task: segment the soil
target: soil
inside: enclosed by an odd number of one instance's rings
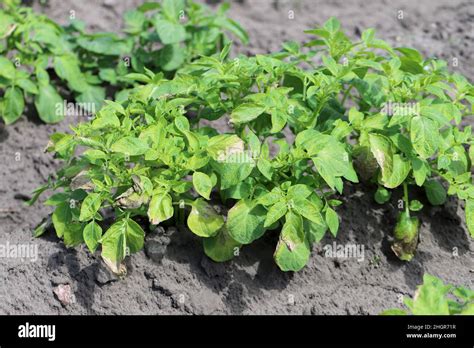
[[[61,164],[43,151],[50,135],[58,131],[67,131],[70,125],[82,120],[70,117],[59,125],[44,125],[30,111],[21,120],[12,126],[0,128],[0,244],[27,244],[38,248],[39,256],[36,261],[0,257],[0,314],[346,314],[377,314],[386,308],[399,307],[399,295],[412,295],[425,272],[438,276],[446,282],[473,287],[474,271],[474,244],[466,229],[461,203],[451,197],[444,207],[432,207],[419,196],[426,206],[421,215],[421,239],[416,257],[409,263],[398,261],[390,249],[389,240],[398,209],[399,192],[395,193],[389,204],[378,206],[372,201],[373,190],[354,185],[346,185],[343,205],[337,208],[342,220],[337,239],[326,238],[314,248],[309,265],[297,274],[280,272],[272,258],[277,236],[270,233],[252,245],[244,247],[233,261],[221,264],[214,263],[204,255],[200,240],[185,230],[168,226],[164,235],[158,231],[148,233],[146,249],[128,258],[128,275],[120,280],[111,275],[102,263],[98,254],[92,255],[83,247],[68,249],[51,233],[38,239],[32,238],[32,229],[52,211],[40,203],[28,208],[23,203]],[[251,40],[249,47],[237,46],[236,51],[245,54],[261,53],[279,49],[282,40],[307,40],[302,30],[322,24],[329,16],[337,16],[350,36],[356,38],[366,27],[375,27],[380,37],[395,45],[415,47],[425,54],[447,59],[453,69],[474,80],[474,1],[406,0],[372,2],[351,0],[315,1],[240,0],[231,3],[230,16],[241,23],[249,32]],[[62,23],[66,23],[73,10],[76,17],[85,21],[91,30],[117,30],[121,25],[121,13],[142,2],[136,0],[49,0],[46,6],[32,5]],[[323,246],[335,242],[339,244],[354,243],[364,246],[364,260],[325,257]],[[73,294],[56,295],[69,289]]]

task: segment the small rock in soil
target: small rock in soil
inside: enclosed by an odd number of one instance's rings
[[[95,273],[95,279],[100,285],[104,285],[118,280],[118,277],[101,262],[98,267]]]
[[[58,300],[60,301],[63,306],[66,306],[72,304],[76,302],[74,294],[72,292],[71,286],[68,284],[61,284],[59,285],[53,289],[53,291]]]
[[[166,252],[167,246],[171,243],[171,239],[162,227],[158,227],[155,231],[159,232],[150,234],[146,238],[145,243],[145,247],[144,247],[146,255],[151,259],[156,262],[161,262]]]
[[[153,240],[150,240],[146,242],[145,247],[145,252],[147,256],[155,262],[160,262],[163,258],[166,251],[166,245],[164,245],[157,241]]]

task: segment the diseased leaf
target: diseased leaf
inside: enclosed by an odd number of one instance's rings
[[[203,239],[203,244],[206,255],[214,261],[219,262],[224,262],[229,260],[233,258],[238,252],[241,244],[233,239],[225,228],[222,228],[216,236],[211,237]]]
[[[142,229],[136,222],[129,218],[123,218],[112,225],[105,233],[99,242],[102,244],[102,257],[109,266],[113,266],[112,270],[116,272],[121,269],[120,264],[125,257],[142,249],[144,244],[145,233]]]
[[[393,188],[397,187],[403,183],[407,177],[410,171],[410,163],[408,160],[397,154],[393,155],[393,170],[390,176],[385,178],[384,179],[382,175],[382,183],[385,187],[389,188]]]
[[[302,219],[299,215],[289,212],[286,216],[286,220],[283,226],[277,246],[274,254],[274,258],[277,264],[282,271],[298,271],[304,267],[309,260],[310,252],[310,247],[307,238],[305,238]]]
[[[174,213],[174,209],[172,203],[172,198],[167,192],[164,192],[153,195],[149,204],[148,212],[147,213],[151,224],[157,225],[164,221],[168,220],[172,217]]]
[[[382,181],[385,181],[392,176],[394,169],[392,143],[387,137],[377,134],[370,133],[369,136],[370,149],[378,164],[381,171],[382,177]]]
[[[188,226],[192,232],[201,237],[212,237],[217,234],[224,224],[224,220],[222,216],[217,213],[212,207],[202,199],[196,199],[192,205],[192,209],[187,221],[188,222]]]

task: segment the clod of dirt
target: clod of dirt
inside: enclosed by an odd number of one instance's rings
[[[95,279],[98,284],[103,285],[116,281],[119,279],[114,273],[101,262],[98,267],[95,274]]]
[[[145,252],[148,257],[155,262],[161,262],[166,252],[166,245],[164,245],[157,241],[153,240],[150,240],[145,243]]]
[[[67,306],[76,302],[76,300],[71,287],[69,284],[61,284],[59,285],[53,289],[53,292],[57,298],[63,306]]]
[[[154,232],[146,237],[144,249],[146,254],[149,258],[155,262],[161,262],[166,252],[167,247],[171,242],[170,238],[165,231],[163,227],[157,227]]]

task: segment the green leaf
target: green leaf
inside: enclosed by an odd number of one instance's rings
[[[307,219],[303,220],[304,231],[305,229],[305,234],[307,237],[310,244],[320,242],[325,235],[327,231],[328,228],[325,222],[323,220],[323,224],[318,224],[311,221]]]
[[[313,193],[313,188],[312,190],[309,186],[302,184],[298,184],[291,186],[288,190],[287,195],[288,199],[304,199],[308,197]]]
[[[441,205],[445,203],[447,196],[446,190],[444,188],[438,181],[434,180],[429,180],[424,183],[424,186],[428,201],[433,205]]]
[[[446,295],[450,288],[450,286],[445,286],[440,279],[430,275],[425,274],[423,278],[424,281],[422,285],[418,287],[413,303],[413,307],[411,309],[414,315],[448,315],[449,311],[448,300]]]
[[[44,219],[34,230],[33,233],[33,237],[37,238],[41,236],[46,232],[48,228],[51,223],[51,220],[47,218],[48,219]]]
[[[386,189],[387,188],[381,187],[379,186],[374,196],[375,201],[379,204],[383,204],[390,200],[391,195],[391,192]]]
[[[79,245],[84,241],[83,236],[83,231],[84,225],[76,222],[71,222],[73,223],[69,223],[67,227],[64,231],[64,242],[66,246],[74,247]]]
[[[112,144],[111,149],[114,152],[122,153],[130,156],[134,156],[143,155],[149,148],[147,143],[137,138],[130,136],[122,138]]]
[[[288,210],[287,205],[285,201],[280,201],[273,205],[272,205],[268,211],[264,224],[264,228],[267,228],[272,225],[276,222],[286,214]]]
[[[208,257],[217,262],[224,262],[229,260],[233,258],[238,250],[240,248],[241,244],[233,239],[228,232],[226,228],[222,228],[216,236],[205,238],[203,240],[204,251]]]
[[[251,173],[254,167],[253,159],[249,156],[248,152],[235,152],[230,154],[216,162],[212,162],[212,166],[219,175],[221,180],[221,189],[226,189],[238,184],[246,179]]]
[[[379,314],[382,315],[407,315],[407,312],[405,310],[399,309],[388,309],[390,310],[386,310]]]
[[[423,160],[417,157],[412,159],[413,176],[414,176],[416,184],[421,187],[430,173],[431,172],[430,167],[426,160]]]
[[[233,239],[243,244],[249,244],[263,235],[265,231],[264,224],[266,217],[266,209],[250,200],[245,199],[240,201],[228,211],[227,228]]]
[[[164,15],[170,20],[173,21],[178,21],[181,11],[185,11],[186,7],[185,0],[163,0],[162,4],[161,4]]]
[[[210,198],[210,194],[213,186],[212,182],[210,178],[207,174],[199,172],[194,172],[193,177],[193,185],[197,193],[198,193],[203,197],[209,200]]]
[[[24,90],[24,92],[32,94],[38,94],[39,91],[38,88],[35,83],[31,80],[27,78],[19,78],[21,79],[17,79],[16,82],[17,86]]]
[[[310,247],[307,238],[305,238],[302,218],[297,214],[290,212],[286,216],[286,220],[283,226],[277,246],[274,254],[274,258],[277,264],[282,271],[299,271],[305,266],[309,259],[310,253]]]
[[[178,23],[174,23],[168,20],[155,17],[154,25],[161,42],[165,45],[178,43],[184,41],[186,37],[186,32],[184,26]]]
[[[55,123],[59,122],[64,119],[66,110],[64,110],[64,100],[56,91],[52,85],[48,84],[39,84],[39,93],[35,97],[35,105],[39,115],[40,119],[47,123]]]
[[[95,221],[91,221],[88,225],[86,225],[83,231],[83,238],[87,246],[92,253],[94,253],[98,247],[99,241],[102,236],[102,229]]]
[[[331,233],[336,238],[339,227],[339,219],[337,214],[332,208],[328,207],[326,209],[325,215],[325,219]]]
[[[356,175],[349,159],[349,155],[346,151],[343,145],[331,137],[327,138],[319,134],[319,138],[322,139],[322,143],[319,143],[320,140],[314,139],[309,143],[305,144],[308,152],[312,157],[313,163],[321,176],[333,190],[336,186],[336,178],[343,176],[347,179],[352,181],[357,182],[357,175]],[[314,151],[316,154],[315,156],[311,155]]]
[[[172,203],[172,197],[166,192],[162,192],[154,195],[151,199],[147,213],[151,224],[156,225],[171,218],[174,213],[174,209]]]
[[[319,208],[310,200],[305,198],[300,197],[292,200],[292,208],[299,214],[314,223],[321,225],[325,225]]]
[[[4,97],[3,113],[2,117],[7,125],[11,124],[20,118],[23,112],[25,105],[23,95],[20,89],[16,87],[7,87]]]
[[[418,116],[412,117],[411,126],[411,130],[410,135],[413,147],[420,157],[424,159],[431,157],[436,151],[438,147],[439,139],[439,133],[438,128],[435,122],[429,118]]]
[[[131,48],[132,41],[127,41],[122,39],[118,37],[114,34],[97,34],[97,37],[92,37],[82,36],[77,39],[77,44],[84,49],[93,53],[98,54],[109,56],[113,56],[130,55],[132,47]]]
[[[205,202],[203,199],[199,198],[193,202],[192,209],[187,221],[189,227],[192,232],[201,237],[211,237],[217,235],[217,234],[224,224],[224,218],[215,211],[212,206]]]
[[[225,134],[220,134],[209,139],[207,146],[207,150],[211,157],[216,160],[220,160],[224,159],[230,153],[235,152],[239,152],[244,151],[244,143],[237,135]]]
[[[245,103],[247,104],[242,104],[235,108],[230,116],[232,122],[237,124],[250,122],[255,119],[263,113],[265,112],[266,108],[258,104],[252,103]]]
[[[287,119],[287,115],[279,110],[275,110],[271,112],[271,117],[272,127],[270,131],[271,133],[275,133],[279,132],[285,127]]]
[[[88,86],[83,92],[76,97],[76,101],[81,104],[80,106],[86,111],[93,114],[99,110],[102,106],[104,102],[105,96],[105,88],[98,86]]]
[[[14,64],[8,59],[2,56],[0,58],[0,76],[10,80],[14,79],[16,74],[16,70]]]
[[[64,232],[68,227],[72,220],[72,214],[69,202],[65,202],[58,205],[52,215],[52,221],[57,235],[60,239],[64,236]]]
[[[333,34],[335,34],[340,28],[340,22],[334,17],[330,17],[324,24],[324,29]]]
[[[466,224],[470,233],[471,237],[474,238],[474,200],[468,200],[466,201],[465,212]]]
[[[411,200],[413,201],[410,201],[409,209],[412,211],[419,211],[423,208],[423,204],[420,201],[416,200]]]
[[[139,34],[142,32],[144,24],[145,24],[146,18],[143,12],[135,10],[131,10],[133,11],[127,11],[124,15],[124,19],[125,27],[124,31],[128,33],[135,34]]]
[[[70,54],[63,55],[54,57],[54,68],[56,73],[62,80],[66,80],[70,89],[77,92],[81,92],[85,91],[89,87],[80,69],[79,64],[76,57]]]
[[[421,53],[415,49],[406,47],[398,47],[400,48],[395,48],[396,51],[400,52],[405,56],[410,59],[414,60],[416,62],[420,63],[423,61],[423,57]]]
[[[165,45],[159,52],[159,65],[163,71],[172,71],[176,70],[181,67],[184,63],[186,58],[184,51],[178,44],[169,45]]]
[[[100,208],[102,203],[102,199],[100,194],[96,193],[90,193],[84,200],[81,205],[80,215],[79,220],[82,221],[88,221],[94,218],[94,217]]]

